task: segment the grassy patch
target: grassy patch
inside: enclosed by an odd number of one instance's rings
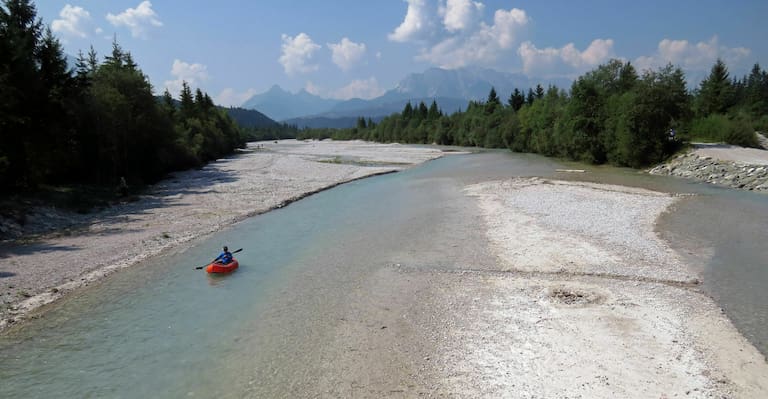
[[[317,161],[322,163],[337,164],[342,164],[358,166],[367,167],[375,167],[398,166],[408,166],[412,163],[402,162],[388,162],[384,161],[362,160],[344,159],[339,156],[337,156],[332,159],[328,159]]]
[[[322,163],[337,164],[347,164],[350,162],[346,162],[339,156],[337,156],[331,159],[327,159],[319,160],[318,162]]]

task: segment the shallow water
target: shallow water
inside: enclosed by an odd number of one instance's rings
[[[311,392],[323,370],[325,347],[333,338],[334,328],[349,293],[374,271],[395,263],[416,267],[441,268],[479,267],[492,264],[494,257],[485,250],[479,215],[460,189],[466,184],[516,176],[542,176],[632,185],[670,192],[699,194],[682,201],[659,221],[659,233],[700,267],[707,290],[721,303],[741,331],[765,353],[768,327],[768,255],[763,244],[767,242],[768,196],[719,189],[672,178],[649,176],[628,169],[590,168],[586,174],[558,174],[553,169],[574,167],[533,155],[489,152],[465,156],[449,156],[401,173],[356,181],[312,196],[286,207],[248,220],[185,248],[129,269],[52,305],[42,316],[0,336],[0,397],[276,397]],[[193,268],[216,254],[222,244],[246,249],[237,256],[242,267],[232,276],[211,277]]]

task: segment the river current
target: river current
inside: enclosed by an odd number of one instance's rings
[[[504,152],[486,152],[477,154],[448,156],[399,173],[356,181],[313,195],[286,207],[243,221],[228,229],[114,275],[53,304],[35,318],[0,335],[0,397],[48,398],[53,397],[204,397],[285,396],[311,387],[323,360],[321,347],[334,338],[332,324],[352,289],[369,273],[391,264],[410,261],[415,253],[428,267],[455,268],[466,266],[468,247],[483,247],[478,220],[461,190],[466,184],[522,176],[554,177],[642,187],[665,192],[696,194],[682,199],[658,221],[657,232],[701,272],[704,290],[721,305],[740,331],[765,355],[768,349],[768,197],[619,168],[595,167],[582,174],[556,174],[557,168],[586,168],[537,156]],[[245,250],[237,255],[241,268],[231,276],[211,277],[194,268],[214,256],[222,244]],[[492,260],[492,254],[479,252],[472,258]],[[465,242],[467,249],[446,244]]]

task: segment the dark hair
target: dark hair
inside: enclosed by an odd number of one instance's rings
[[[224,251],[228,251],[228,247],[226,246],[224,246],[223,249]]]

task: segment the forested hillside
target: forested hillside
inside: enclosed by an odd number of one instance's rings
[[[91,48],[87,55],[80,53],[74,71],[68,67],[60,42],[36,15],[35,5],[30,0],[5,0],[0,7],[0,130],[0,192],[32,188],[45,183],[116,184],[122,176],[131,184],[141,184],[153,181],[170,171],[196,166],[230,153],[236,148],[244,146],[246,136],[225,111],[216,107],[210,97],[198,89],[194,94],[185,83],[177,103],[167,91],[159,103],[153,95],[151,84],[129,52],[124,50],[115,40],[111,53],[102,58]]]
[[[338,139],[356,138],[384,142],[430,143],[493,148],[507,148],[519,152],[532,152],[586,162],[639,167],[659,162],[678,149],[682,142],[692,139],[726,142],[746,146],[757,146],[754,131],[768,129],[768,74],[756,64],[750,74],[740,79],[731,78],[724,63],[719,59],[708,76],[693,93],[688,91],[683,71],[670,65],[640,75],[630,63],[613,60],[576,79],[569,92],[553,86],[546,89],[540,86],[525,93],[515,89],[504,102],[492,88],[486,101],[470,102],[466,111],[445,116],[434,101],[429,107],[422,102],[415,106],[407,104],[401,113],[396,113],[374,124],[360,117],[355,128],[335,131],[323,130],[303,131],[299,137],[330,137]]]

